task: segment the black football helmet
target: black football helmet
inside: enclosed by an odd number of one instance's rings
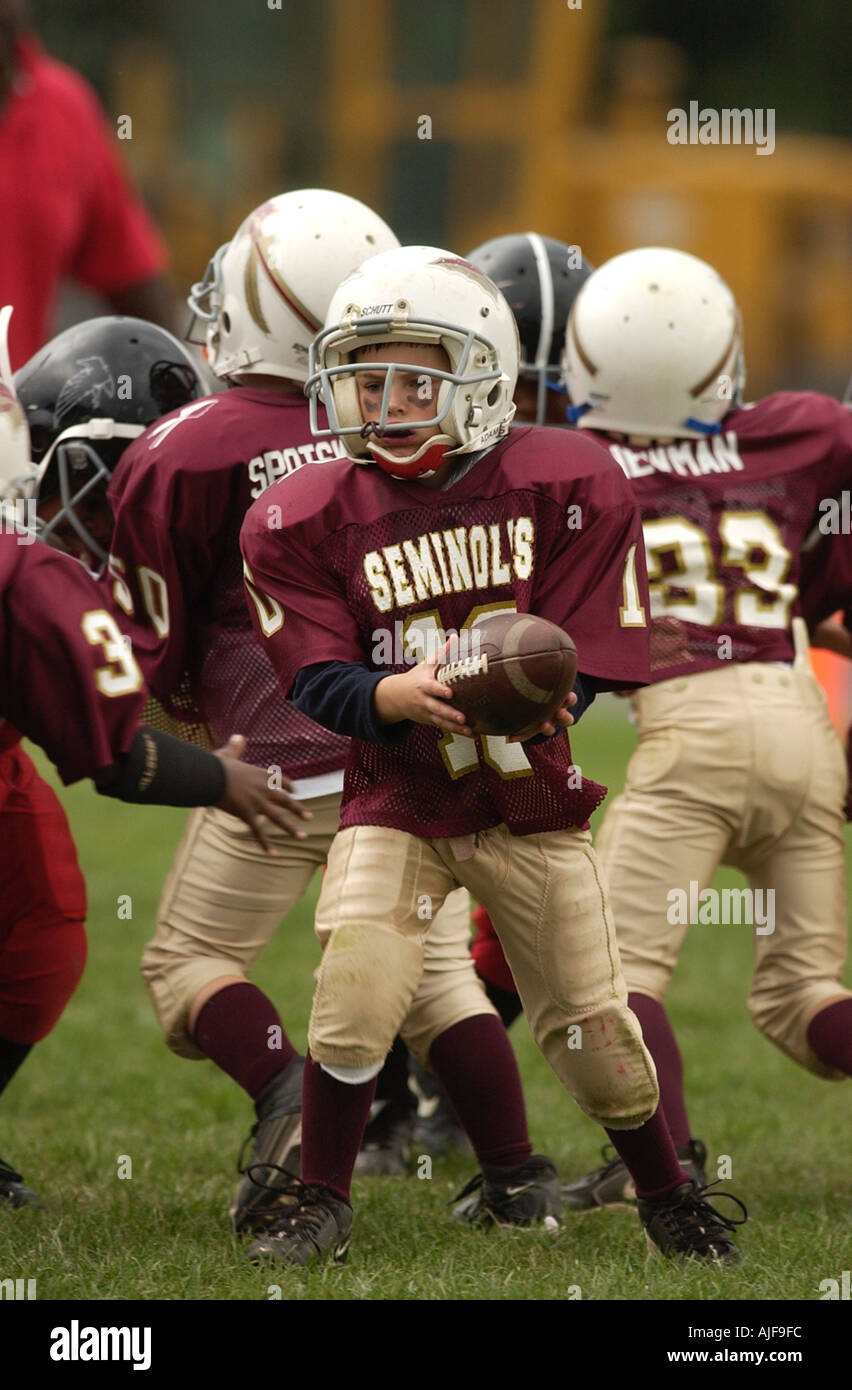
[[[100,573],[107,561],[111,523],[101,519],[94,533],[90,525],[97,509],[103,510],[110,476],[127,444],[162,416],[206,394],[202,378],[186,348],[166,330],[148,322],[120,315],[89,319],[57,335],[16,372],[13,384],[29,425],[40,536],[63,549],[62,533],[74,532],[87,553],[84,561],[93,572]]]
[[[516,318],[521,346],[520,376],[535,379],[538,389],[536,423],[543,424],[546,416],[546,392],[548,388],[563,391],[561,379],[561,361],[568,317],[575,298],[594,268],[579,254],[579,248],[536,233],[501,235],[471,250],[466,258],[495,282],[508,301]]]

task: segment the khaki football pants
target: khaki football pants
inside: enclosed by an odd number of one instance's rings
[[[342,830],[333,844],[316,914],[316,930],[324,947],[309,1030],[310,1054],[321,1063],[353,1067],[372,1065],[384,1058],[397,1031],[422,1054],[422,1043],[412,1032],[409,1011],[418,994],[437,914],[446,898],[460,883],[488,909],[517,985],[536,1043],[567,1090],[591,1118],[614,1128],[636,1128],[653,1114],[659,1101],[654,1064],[643,1043],[638,1022],[628,1007],[612,923],[588,832],[566,831],[517,837],[502,825],[459,840],[425,840],[397,830],[363,825]]]
[[[752,932],[756,963],[747,1005],[755,1025],[781,1050],[815,1074],[836,1079],[841,1075],[823,1065],[808,1046],[805,1033],[814,1014],[829,1001],[850,996],[841,983],[846,951],[846,898],[843,807],[847,776],[842,746],[829,720],[823,693],[801,657],[793,669],[761,664],[734,665],[641,689],[633,698],[640,740],[628,767],[625,791],[611,806],[595,841],[616,921],[627,988],[663,1001],[688,926],[672,921],[676,892],[695,895],[709,886],[720,863],[742,869],[752,890],[762,890],[764,914],[774,889],[774,927],[741,924],[693,925],[692,930],[713,932],[720,951],[732,932]]]
[[[205,1057],[187,1031],[188,1012],[199,990],[218,977],[242,973],[248,976],[257,957],[284,918],[305,893],[315,872],[325,864],[339,823],[340,795],[334,794],[305,803],[314,812],[305,841],[294,840],[270,823],[265,829],[276,850],[276,857],[267,856],[241,821],[213,807],[192,811],[159,904],[156,933],[143,952],[142,970],[168,1047],[181,1056],[196,1059]],[[471,931],[468,893],[456,892],[435,919],[419,985],[412,999],[402,1034],[416,1055],[426,1063],[431,1043],[441,1032],[470,1016],[495,1013],[477,976],[469,950]]]

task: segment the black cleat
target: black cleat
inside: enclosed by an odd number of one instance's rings
[[[747,1211],[744,1204],[732,1194],[723,1192],[713,1193],[707,1188],[698,1188],[693,1181],[678,1187],[666,1197],[654,1200],[639,1199],[637,1204],[639,1217],[650,1249],[667,1257],[684,1256],[719,1265],[731,1265],[740,1261],[740,1252],[729,1233],[747,1220]],[[739,1220],[727,1218],[716,1210],[707,1199],[707,1195],[727,1197],[736,1202],[743,1214]]]
[[[6,1203],[13,1208],[20,1208],[30,1204],[37,1204],[39,1200],[38,1195],[25,1184],[22,1175],[0,1158],[0,1203]]]
[[[410,1077],[418,1097],[418,1106],[413,1135],[414,1152],[423,1152],[436,1156],[452,1153],[468,1153],[472,1150],[469,1139],[459,1122],[444,1090],[437,1078],[431,1075],[412,1057],[410,1067]]]
[[[478,1173],[454,1199],[453,1219],[468,1224],[496,1224],[503,1227],[532,1225],[541,1222],[546,1228],[557,1229],[562,1211],[559,1176],[553,1163],[546,1157],[534,1154],[522,1166],[506,1170],[492,1170],[489,1176]]]
[[[415,1107],[399,1100],[390,1100],[383,1103],[377,1113],[367,1124],[355,1165],[355,1173],[361,1176],[405,1176],[410,1172],[411,1143],[416,1117]]]
[[[301,1095],[304,1058],[296,1057],[264,1087],[254,1104],[258,1118],[240,1152],[237,1167],[243,1177],[229,1213],[236,1234],[260,1231],[281,1211],[282,1193],[300,1172],[301,1115]],[[253,1146],[247,1165],[243,1163],[246,1146],[253,1140]]]
[[[281,1189],[287,1199],[287,1205],[280,1207],[276,1217],[246,1250],[247,1258],[256,1264],[265,1258],[302,1266],[329,1254],[331,1263],[344,1263],[347,1256],[353,1217],[351,1207],[332,1195],[326,1187],[303,1184],[299,1179],[291,1179],[288,1189]]]
[[[587,1174],[575,1182],[562,1185],[562,1196],[565,1206],[571,1210],[591,1210],[609,1206],[618,1207],[628,1204],[635,1205],[636,1198],[633,1180],[622,1160],[616,1156],[602,1167]],[[682,1168],[695,1182],[701,1189],[707,1185],[705,1166],[707,1154],[705,1145],[699,1140],[691,1140],[687,1150],[678,1150],[678,1157]],[[602,1151],[604,1158],[611,1150],[607,1145]]]

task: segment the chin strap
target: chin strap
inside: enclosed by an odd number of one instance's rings
[[[684,427],[692,430],[704,436],[712,436],[721,433],[722,429],[722,423],[708,424],[692,417],[688,417],[683,423]]]
[[[723,428],[723,420],[713,424],[709,424],[692,417],[683,420],[682,428],[686,428],[706,437],[710,437],[721,433]],[[588,412],[594,408],[590,402],[577,405],[570,405],[566,410],[566,419],[571,425],[575,424]],[[610,432],[608,425],[596,426]],[[731,409],[735,409],[738,403],[736,400],[732,402]],[[671,438],[681,438],[681,434],[675,433]],[[626,434],[626,438],[631,438],[630,434]],[[624,433],[620,429],[617,433]]]
[[[450,449],[458,447],[456,442],[446,436],[440,436],[428,442],[424,449],[409,458],[395,456],[381,449],[379,443],[370,443],[368,447],[375,463],[384,471],[392,476],[403,479],[419,478],[437,471],[441,468]]]

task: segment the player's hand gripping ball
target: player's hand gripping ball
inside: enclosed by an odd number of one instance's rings
[[[445,663],[436,671],[436,679],[453,688],[452,704],[464,713],[468,724],[475,733],[519,737],[533,737],[541,723],[550,721],[569,696],[576,678],[578,661],[574,641],[555,624],[529,614],[505,613],[488,618],[449,640]]]

